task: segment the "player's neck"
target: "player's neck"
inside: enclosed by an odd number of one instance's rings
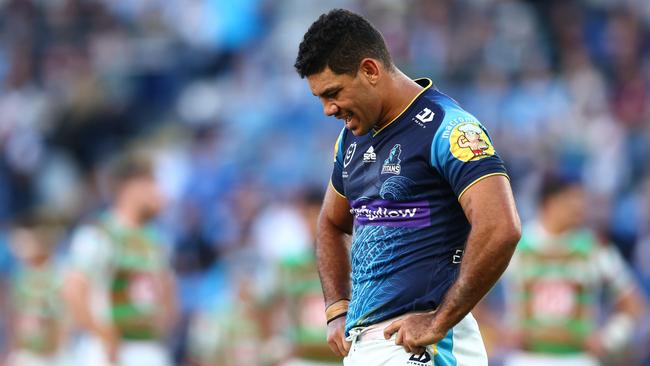
[[[399,70],[396,69],[387,82],[384,105],[386,106],[379,123],[376,125],[378,130],[397,118],[408,106],[411,102],[421,91],[422,87]]]
[[[141,216],[138,212],[137,208],[127,203],[121,203],[119,202],[114,206],[113,213],[117,222],[121,225],[127,228],[131,228],[131,229],[140,227],[143,223]]]
[[[559,220],[557,220],[555,215],[549,214],[542,214],[540,217],[540,223],[543,229],[549,234],[553,236],[558,236],[564,234],[568,232],[572,229],[570,225],[567,225]]]
[[[45,254],[44,255],[40,255],[34,258],[30,258],[27,262],[30,267],[33,268],[37,269],[45,267],[46,265],[49,261],[49,255]]]

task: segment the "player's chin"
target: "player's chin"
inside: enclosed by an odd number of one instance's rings
[[[360,136],[364,134],[362,132],[361,134],[359,128],[349,128],[349,129],[355,137],[356,136]]]
[[[361,136],[366,134],[368,133],[370,129],[368,128],[366,128],[359,124],[354,124],[356,125],[349,125],[345,127],[347,127],[349,131],[351,131],[353,135],[357,136]]]

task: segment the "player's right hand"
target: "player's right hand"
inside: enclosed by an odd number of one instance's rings
[[[98,331],[98,335],[106,353],[106,357],[109,362],[113,365],[117,364],[118,358],[119,340],[119,336],[116,330],[110,326],[106,326],[108,327],[103,327]]]
[[[344,316],[331,321],[328,325],[327,334],[327,341],[330,348],[335,354],[341,357],[345,357],[348,353],[350,348],[351,342],[345,341],[345,323],[346,317]]]
[[[597,358],[602,358],[607,355],[607,351],[604,344],[602,336],[600,333],[594,333],[585,340],[584,347],[587,352]]]

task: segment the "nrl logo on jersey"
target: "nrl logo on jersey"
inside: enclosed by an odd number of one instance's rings
[[[429,108],[424,108],[423,110],[416,115],[413,119],[413,121],[421,127],[426,129],[426,123],[431,122],[436,114]]]
[[[367,151],[363,154],[363,162],[366,163],[371,163],[376,161],[376,154],[374,151],[374,147],[372,146],[370,146]]]
[[[344,160],[343,163],[344,168],[345,168],[349,165],[356,150],[357,143],[355,142],[349,146],[345,154]]]
[[[392,174],[399,175],[401,172],[401,167],[400,163],[401,163],[400,157],[401,153],[401,145],[396,143],[391,150],[388,158],[384,160],[384,164],[383,165],[381,174]]]

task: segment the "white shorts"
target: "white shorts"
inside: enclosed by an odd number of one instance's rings
[[[423,366],[427,365],[444,366],[488,366],[488,359],[484,344],[476,321],[470,313],[456,325],[450,329],[445,338],[436,344],[426,347],[426,352],[420,355],[408,353],[402,347],[395,344],[396,333],[388,340],[384,340],[383,331],[390,323],[399,318],[392,319],[364,328],[355,328],[351,330],[348,339],[352,341],[351,347],[348,356],[344,358],[344,366]]]
[[[41,355],[25,350],[15,350],[9,354],[7,361],[7,366],[54,366],[61,365],[62,363],[60,356],[56,355],[50,356],[45,356]]]
[[[598,360],[587,354],[565,355],[555,355],[541,354],[518,351],[507,355],[504,362],[504,366],[544,366],[548,365],[557,366],[599,366],[600,364]]]
[[[291,359],[280,365],[283,366],[340,366],[340,363],[325,362],[321,362],[301,359]]]
[[[123,341],[120,345],[117,364],[113,364],[108,361],[103,345],[97,339],[90,337],[83,337],[80,341],[77,350],[77,355],[76,359],[78,366],[86,366],[90,365],[97,366],[171,366],[172,362],[166,349],[159,343],[152,341]]]

